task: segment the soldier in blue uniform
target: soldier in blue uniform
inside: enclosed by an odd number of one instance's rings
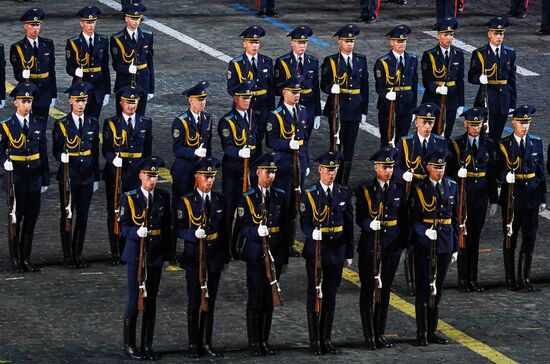
[[[464,97],[464,55],[461,49],[452,45],[454,38],[454,33],[458,26],[457,18],[444,18],[437,22],[432,29],[437,31],[438,45],[424,52],[422,57],[421,64],[423,83],[425,90],[421,103],[432,102],[441,106],[443,96],[445,96],[445,104],[446,112],[442,119],[445,123],[444,134],[446,140],[450,139],[456,118],[463,112],[465,102]]]
[[[120,218],[121,230],[121,235],[126,239],[126,243],[121,260],[127,263],[128,269],[128,301],[124,314],[124,351],[126,355],[134,359],[149,360],[156,360],[159,356],[152,350],[156,312],[156,299],[159,288],[163,263],[170,259],[170,237],[171,229],[170,196],[168,192],[156,188],[160,168],[165,164],[159,157],[150,157],[142,160],[139,169],[140,186],[136,189],[127,192],[123,195]],[[136,348],[136,325],[139,312],[138,308],[139,290],[144,290],[141,333],[141,349]],[[141,239],[144,239],[143,272],[145,278],[143,282],[138,275]],[[143,287],[138,285],[143,283]]]
[[[19,82],[29,81],[35,84],[38,89],[32,104],[33,106],[32,113],[47,122],[50,107],[55,107],[57,93],[55,63],[55,53],[53,41],[39,36],[45,14],[43,10],[38,8],[32,8],[27,11],[21,16],[20,20],[24,22],[24,27],[26,34],[25,38],[11,45],[10,52],[10,61],[12,65],[15,79]]]
[[[510,10],[507,15],[513,16],[519,18],[524,18],[527,16],[527,12],[529,3],[529,0],[510,0]],[[544,3],[544,1],[541,2]]]
[[[490,217],[496,213],[498,195],[497,190],[497,182],[495,158],[495,144],[481,132],[482,124],[488,112],[483,108],[472,108],[463,113],[466,132],[452,139],[449,147],[451,155],[447,170],[447,174],[456,181],[464,180],[465,186],[464,209],[465,227],[464,246],[459,246],[458,263],[458,278],[459,288],[466,292],[481,292],[485,289],[478,281],[478,266],[480,237],[486,218],[488,205],[490,202]]]
[[[457,6],[457,0],[436,0],[436,17],[437,21],[439,21],[445,18],[455,17],[456,16]]]
[[[367,60],[364,55],[353,52],[356,38],[360,31],[359,27],[349,24],[339,29],[334,35],[338,37],[339,53],[325,57],[321,69],[321,88],[323,92],[329,95],[323,113],[329,120],[329,125],[334,115],[335,98],[339,97],[339,108],[340,128],[338,136],[334,136],[332,128],[330,128],[330,140],[336,137],[339,151],[343,154],[344,160],[337,179],[339,183],[347,184],[349,179],[356,140],[360,123],[366,123],[369,98],[368,93],[369,79]]]
[[[535,108],[530,105],[523,105],[514,110],[512,122],[513,133],[505,137],[498,143],[497,152],[497,159],[499,180],[503,182],[499,198],[502,211],[503,231],[505,237],[503,247],[507,289],[514,290],[525,289],[529,291],[539,291],[530,281],[530,274],[532,259],[538,227],[538,214],[546,209],[546,184],[544,171],[543,141],[537,136],[528,134]],[[510,226],[507,225],[508,219],[507,203],[509,196],[509,184],[513,184],[513,217]],[[521,228],[522,242],[519,254],[517,282],[514,271],[515,251],[518,235]],[[506,244],[509,236],[510,244]]]
[[[111,36],[110,41],[110,45],[112,60],[112,65],[116,73],[114,89],[116,93],[116,103],[117,113],[120,113],[120,108],[118,102],[120,95],[120,91],[124,86],[133,85],[137,85],[145,91],[146,96],[141,99],[137,114],[145,115],[146,105],[149,100],[153,98],[155,90],[155,79],[153,58],[154,54],[154,36],[151,31],[140,27],[141,20],[146,9],[144,5],[140,3],[133,3],[122,8],[122,12],[126,25],[125,29]]]
[[[374,23],[378,19],[380,7],[380,0],[360,0],[361,15],[360,16],[361,20],[370,23]]]
[[[510,24],[507,18],[497,17],[487,22],[489,43],[473,52],[468,75],[468,81],[473,84],[480,85],[475,101],[474,106],[488,108],[489,128],[488,133],[492,140],[497,141],[501,138],[509,113],[516,107],[517,94],[516,85],[516,53],[514,49],[503,44],[505,28]]]
[[[344,263],[351,266],[354,252],[353,233],[353,208],[351,200],[352,191],[346,186],[335,183],[338,168],[343,157],[338,151],[329,151],[318,157],[320,181],[302,191],[300,221],[302,230],[306,239],[302,254],[306,261],[306,268],[308,280],[307,293],[307,312],[311,351],[316,355],[328,353],[337,354],[341,352],[331,341],[331,335],[336,305],[336,293],[341,281]],[[316,241],[320,242],[320,264],[322,268],[320,287],[316,287],[315,264]],[[320,314],[315,311],[315,302],[320,289],[322,293],[322,302]]]
[[[46,136],[46,121],[35,116],[31,112],[34,95],[38,92],[38,88],[31,82],[22,82],[13,89],[10,94],[14,99],[15,113],[1,123],[0,136],[0,160],[6,172],[12,172],[15,197],[15,222],[12,215],[12,223],[16,224],[15,238],[10,240],[10,257],[15,269],[19,272],[34,272],[39,270],[30,260],[35,225],[40,211],[41,194],[47,191],[49,184],[49,171]],[[3,188],[7,192],[7,174],[4,173]]]
[[[416,116],[415,120],[415,124],[417,131],[413,135],[409,135],[400,139],[397,145],[398,157],[395,166],[394,174],[398,180],[403,179],[406,186],[407,196],[415,184],[420,183],[426,178],[427,172],[424,159],[426,155],[435,150],[440,149],[447,148],[447,143],[443,137],[432,133],[433,126],[439,114],[439,107],[432,103],[426,103],[418,106],[413,112]],[[408,288],[410,293],[414,295],[415,287],[414,253],[412,244],[410,244],[405,263],[405,275],[407,279]]]
[[[212,346],[212,337],[216,299],[222,270],[229,261],[230,257],[225,213],[226,203],[223,195],[212,190],[216,174],[220,167],[220,163],[216,158],[206,157],[197,161],[190,172],[194,174],[196,188],[190,192],[173,198],[177,200],[177,236],[185,241],[182,263],[182,267],[186,269],[187,294],[188,300],[187,311],[188,341],[189,339],[188,356],[196,358],[205,354],[210,357],[220,356]],[[201,302],[201,285],[199,279],[200,239],[204,239],[204,261],[207,280],[206,287],[207,311],[200,310]]]
[[[388,133],[390,106],[392,100],[395,104],[395,112],[393,123],[395,130],[393,134],[396,142],[402,137],[407,135],[410,127],[413,111],[417,105],[418,72],[417,74],[418,61],[416,56],[412,55],[405,51],[407,43],[407,35],[411,33],[411,29],[405,25],[399,25],[386,34],[390,37],[390,43],[391,49],[389,53],[379,58],[376,62],[374,67],[376,86],[376,91],[378,95],[378,99],[377,103],[379,127],[381,136],[381,146],[386,146],[392,141],[388,139]]]
[[[97,191],[100,178],[99,167],[99,122],[95,117],[85,112],[88,96],[94,90],[91,84],[86,82],[74,84],[65,92],[69,94],[69,102],[71,106],[71,113],[61,119],[55,121],[53,131],[53,157],[60,162],[57,175],[59,186],[61,206],[61,217],[60,224],[61,240],[65,266],[72,268],[83,268],[87,266],[82,259],[82,254],[87,227],[88,213],[93,192]],[[64,178],[64,164],[68,164],[69,172],[68,178],[70,185],[70,205],[66,207],[63,182]],[[71,216],[74,227],[73,231],[66,231],[65,224],[67,213]]]
[[[425,159],[428,176],[411,191],[410,207],[411,227],[415,252],[416,293],[415,302],[415,307],[417,330],[417,346],[425,346],[429,343],[447,344],[447,339],[437,332],[439,316],[439,305],[442,295],[442,289],[449,265],[457,259],[458,251],[458,187],[456,182],[444,176],[448,149],[435,149],[427,155]],[[436,267],[435,274],[432,270],[432,265]],[[435,252],[430,248],[435,244]]]
[[[0,42],[0,109],[2,109],[5,105],[6,94],[5,81],[5,70],[6,64],[5,57],[4,44]]]
[[[258,4],[259,6],[257,14],[258,17],[272,17],[276,18],[280,15],[279,14],[276,9],[275,4],[275,0],[258,0]]]
[[[292,51],[276,59],[275,64],[275,82],[277,89],[277,94],[282,95],[282,91],[284,82],[293,76],[303,76],[300,104],[304,106],[308,112],[307,127],[308,140],[311,135],[313,128],[318,129],[320,125],[321,113],[321,108],[319,78],[319,62],[317,58],[311,55],[306,53],[308,45],[308,40],[313,34],[312,28],[306,26],[299,26],[286,35],[292,38],[290,43]]]
[[[109,44],[107,36],[95,33],[98,17],[101,13],[100,9],[94,6],[86,6],[78,11],[76,15],[80,17],[80,25],[83,31],[77,36],[67,39],[66,49],[66,71],[69,76],[73,77],[73,84],[79,82],[84,81],[90,83],[93,88],[88,97],[86,109],[86,113],[94,118],[99,119],[102,107],[108,104],[110,96],[111,84],[109,65]]]
[[[274,355],[278,352],[270,346],[269,341],[273,312],[272,284],[278,284],[282,270],[283,265],[288,264],[289,253],[286,238],[288,234],[287,204],[285,192],[281,189],[274,187],[273,183],[276,177],[281,156],[276,152],[271,152],[265,154],[256,160],[254,164],[259,182],[244,193],[238,207],[239,221],[246,240],[243,250],[242,257],[247,264],[246,275],[247,279],[248,297],[246,311],[249,352],[254,356],[269,355]],[[276,274],[273,278],[275,282],[269,282],[266,273],[265,259],[262,240],[263,236],[267,238],[269,249]]]
[[[102,153],[106,161],[103,171],[103,178],[105,182],[107,202],[107,223],[111,252],[112,265],[118,264],[119,258],[119,252],[123,250],[123,239],[118,240],[113,231],[115,215],[114,200],[116,177],[116,169],[121,167],[121,185],[118,192],[125,192],[134,189],[139,185],[138,174],[139,162],[143,159],[151,156],[152,146],[152,119],[136,112],[138,105],[144,94],[142,89],[138,87],[128,86],[120,90],[120,103],[122,111],[116,116],[105,119],[102,132],[103,138]]]
[[[224,153],[222,161],[222,192],[227,198],[226,214],[228,231],[231,238],[231,252],[234,259],[238,259],[240,255],[238,244],[238,226],[233,227],[235,220],[235,213],[245,182],[248,186],[249,181],[244,181],[245,165],[250,160],[254,160],[259,153],[257,146],[260,142],[257,138],[259,126],[256,121],[250,119],[250,105],[254,93],[252,90],[255,84],[254,80],[245,80],[232,89],[233,101],[233,108],[221,118],[218,124],[218,132]],[[245,173],[250,176],[249,170]]]
[[[394,345],[385,338],[385,330],[389,305],[390,291],[399,263],[402,251],[408,244],[409,233],[408,229],[409,225],[407,200],[403,183],[393,178],[393,167],[397,157],[397,149],[390,147],[383,147],[370,158],[374,161],[375,178],[361,185],[356,192],[356,223],[361,229],[361,235],[358,243],[359,265],[359,274],[361,282],[360,309],[364,338],[368,349],[373,351],[377,348],[388,348]],[[378,249],[376,257],[374,249],[376,234],[379,234]],[[380,289],[378,299],[374,294],[376,288]],[[373,311],[373,298],[376,300]],[[374,276],[377,269],[378,274]]]
[[[254,80],[253,96],[250,108],[253,112],[252,115],[252,123],[257,126],[257,151],[261,153],[262,143],[265,133],[265,127],[269,114],[275,107],[275,85],[273,73],[273,62],[271,58],[259,53],[261,38],[265,36],[265,31],[261,26],[253,25],[246,29],[239,35],[243,37],[243,47],[245,50],[244,54],[235,58],[229,62],[227,74],[227,91],[232,97],[234,88],[245,80]]]

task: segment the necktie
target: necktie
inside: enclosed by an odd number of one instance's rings
[[[133,125],[132,124],[132,119],[130,116],[127,121],[128,127],[128,131],[130,135],[133,135],[134,129]]]
[[[248,114],[245,110],[244,115],[244,119],[247,125],[249,124],[249,121]]]
[[[329,188],[327,188],[326,193],[327,198],[330,204],[331,202],[332,204],[332,196],[331,189]]]
[[[80,137],[82,137],[83,121],[81,117],[80,116],[78,120],[79,124],[79,133]]]
[[[388,184],[389,183],[385,182],[383,188],[383,200],[385,201],[387,199],[388,189]]]
[[[266,189],[265,192],[265,200],[264,198],[265,208],[267,210],[269,210],[270,197],[270,193],[269,189]]]
[[[252,66],[254,75],[256,78],[258,71],[256,62],[256,58],[254,57],[251,58],[252,62]]]
[[[33,49],[36,57],[37,54],[38,56],[38,43],[35,39],[33,43]]]
[[[92,54],[93,54],[93,38],[91,37],[89,37],[89,46],[88,44],[89,49],[89,53]]]
[[[299,57],[298,58],[298,74],[301,75],[303,74],[304,70],[303,65],[303,61],[301,56]]]
[[[525,147],[523,137],[520,142],[520,147],[519,145],[521,155],[523,156],[525,151]]]
[[[23,133],[24,133],[26,137],[28,133],[28,121],[25,117],[24,122],[23,129]]]
[[[472,149],[474,156],[474,158],[477,158],[478,150],[476,139],[474,139],[472,145]]]
[[[442,185],[438,182],[437,181],[435,188],[436,186],[436,191],[438,196],[438,200],[441,201],[443,200],[443,194],[444,194]]]
[[[422,148],[421,146],[422,151],[422,155],[424,156],[427,150],[427,141],[425,138],[422,143]]]
[[[403,74],[404,67],[403,56],[400,56],[399,58],[399,62],[398,67],[401,74]]]
[[[131,38],[135,46],[136,42],[137,43],[136,41],[135,32],[133,32]]]
[[[293,107],[293,118],[294,122],[298,122],[298,119],[296,107]]]
[[[348,74],[351,74],[352,72],[351,57],[347,57],[347,61],[346,65],[347,63]]]
[[[153,196],[151,192],[149,192],[148,195],[148,205],[151,206],[152,206],[153,200]]]
[[[449,54],[448,50],[445,50],[445,54],[444,59],[446,67],[448,68],[449,62]]]
[[[208,213],[209,215],[210,207],[210,198],[208,194],[205,196],[204,203],[204,207],[207,215]]]
[[[496,54],[497,62],[500,62],[500,57],[499,48],[496,48],[495,52]]]

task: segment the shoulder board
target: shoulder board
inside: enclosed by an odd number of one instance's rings
[[[388,54],[385,55],[379,58],[379,60],[385,60],[385,61],[389,59],[390,58]]]
[[[501,138],[500,142],[508,141],[512,139],[513,138],[513,134],[514,133],[510,134],[502,138]]]
[[[510,51],[514,51],[516,50],[512,47],[507,45],[503,45],[503,48]]]
[[[148,121],[152,122],[152,119],[151,118],[146,116],[140,115],[141,120],[146,121]]]
[[[460,48],[455,46],[451,46],[452,50],[453,50],[458,53],[463,53],[463,50]]]
[[[409,135],[402,137],[402,140],[412,139],[414,136],[413,134],[409,134]]]
[[[40,41],[41,40],[47,43],[53,43],[53,40],[48,38],[44,38],[40,37]]]
[[[446,139],[442,136],[437,134],[431,134],[433,135],[435,139],[445,140]]]
[[[529,134],[529,137],[534,140],[541,140],[541,137],[535,134]]]
[[[305,110],[306,108],[306,107],[300,104],[298,104],[299,108],[299,110]]]
[[[124,34],[124,30],[121,31],[117,33],[113,34],[113,37],[118,38],[123,36]]]
[[[317,190],[317,185],[313,185],[305,189],[306,192],[313,192]]]
[[[289,53],[288,53],[284,55],[279,57],[279,59],[286,59],[284,60],[289,59],[291,58],[291,54]]]
[[[230,112],[228,113],[221,118],[227,120],[234,118],[232,117],[234,117],[234,113],[232,112]]]
[[[274,187],[274,190],[279,193],[281,194],[285,194],[285,191],[282,189]]]
[[[281,112],[282,110],[282,106],[280,106],[276,108],[273,112],[273,114],[276,114]]]
[[[185,197],[189,198],[193,198],[194,196],[194,192],[190,192],[186,194],[185,193]]]
[[[243,196],[248,196],[254,193],[254,189],[253,188],[249,188],[247,191],[243,192]]]
[[[69,38],[73,41],[78,41],[80,39],[80,35],[77,35],[71,38]]]
[[[340,189],[346,191],[350,189],[349,186],[341,184],[336,184]]]
[[[4,48],[4,44],[0,42],[0,48]]]
[[[395,179],[389,181],[392,182],[398,187],[400,187],[404,185],[403,181]]]
[[[447,178],[448,182],[451,184],[457,185],[457,182],[454,180],[450,178]]]
[[[305,56],[306,61],[307,59],[311,60],[316,61],[318,62],[318,58],[312,55],[306,53]]]
[[[147,29],[144,29],[140,28],[143,33],[146,34],[151,34],[149,35],[153,34],[151,30]]]
[[[183,120],[188,117],[188,114],[189,113],[185,112],[179,116],[177,117],[182,120]]]
[[[238,62],[240,62],[243,58],[242,54],[241,56],[239,56],[233,59],[233,61]]]
[[[0,120],[0,124],[6,123],[6,122],[10,120],[10,118],[6,118],[8,119],[5,119],[1,121]]]
[[[129,196],[136,195],[138,191],[136,190],[138,189],[134,189],[134,190],[129,191],[124,194],[127,196]]]
[[[262,54],[258,54],[259,59],[262,59],[266,61],[272,61],[272,58],[268,56]]]

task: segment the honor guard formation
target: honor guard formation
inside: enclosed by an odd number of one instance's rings
[[[480,276],[479,251],[486,218],[500,211],[505,286],[511,291],[538,292],[530,278],[540,213],[546,210],[546,170],[543,141],[528,130],[536,117],[536,106],[524,102],[517,90],[516,50],[503,42],[510,23],[506,16],[486,19],[487,43],[466,53],[452,42],[460,24],[453,15],[464,8],[464,1],[437,1],[437,23],[430,28],[414,29],[405,24],[386,27],[387,51],[375,57],[372,65],[356,46],[356,39],[370,35],[353,23],[335,30],[334,52],[321,61],[307,51],[315,30],[304,24],[289,31],[289,52],[273,60],[261,52],[266,31],[259,25],[242,26],[242,53],[228,62],[225,88],[233,103],[226,103],[224,116],[214,117],[206,108],[211,85],[208,80],[195,80],[180,94],[188,106],[171,122],[170,135],[156,132],[159,122],[146,105],[155,95],[155,65],[164,61],[154,50],[155,33],[141,26],[147,7],[138,1],[122,1],[123,29],[108,37],[95,31],[103,11],[91,4],[75,13],[83,31],[65,41],[65,70],[72,82],[61,88],[68,96],[67,114],[49,124],[49,110],[62,103],[58,95],[54,42],[40,34],[47,12],[35,7],[21,15],[25,37],[10,46],[9,58],[17,84],[9,90],[15,111],[0,124],[0,155],[7,201],[9,261],[17,273],[36,272],[43,269],[32,262],[33,239],[42,197],[50,185],[50,163],[55,161],[59,195],[59,240],[65,268],[86,269],[85,241],[110,249],[110,264],[127,269],[127,301],[123,316],[123,349],[126,356],[139,360],[159,360],[153,347],[159,289],[165,265],[185,268],[188,356],[216,358],[224,354],[214,348],[216,327],[232,330],[231,323],[217,312],[217,303],[226,299],[219,291],[226,264],[246,264],[241,286],[247,291],[245,314],[249,355],[256,357],[276,355],[280,350],[270,344],[272,322],[282,318],[274,314],[285,299],[285,288],[298,282],[286,271],[294,256],[304,258],[304,295],[299,301],[305,310],[310,351],[314,355],[342,353],[332,340],[340,334],[333,327],[338,310],[337,295],[345,267],[350,267],[356,254],[361,288],[356,292],[365,348],[371,351],[395,346],[386,334],[392,284],[402,262],[408,290],[414,297],[417,346],[445,345],[449,341],[438,329],[440,315],[446,315],[442,296],[449,267],[456,261],[460,291],[484,292]],[[367,125],[369,94],[376,95],[377,128],[381,138],[373,156],[357,156],[359,129]],[[105,182],[107,242],[87,236],[88,218],[101,179]],[[417,56],[410,51],[407,40],[426,30],[434,31],[438,43]],[[361,19],[370,24],[378,19],[380,2],[362,1]],[[162,143],[171,143],[173,156],[166,164],[153,148],[153,135]],[[6,105],[4,46],[0,46],[0,108]],[[278,17],[274,1],[259,1],[258,17]],[[171,193],[160,187],[161,177],[171,176]],[[101,115],[113,96],[116,115]],[[352,167],[370,163],[369,179]],[[524,18],[528,7],[519,5],[510,15]],[[465,83],[478,89],[474,99],[465,96]],[[360,181],[357,187],[349,185],[351,175]],[[329,132],[321,131],[321,123],[327,123]]]

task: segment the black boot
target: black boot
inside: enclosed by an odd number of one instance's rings
[[[198,358],[200,354],[199,351],[199,347],[198,343],[199,339],[199,317],[194,314],[188,316],[188,321],[187,319],[188,327],[188,351],[187,356],[190,358]]]
[[[124,319],[124,329],[123,333],[124,345],[124,351],[125,355],[129,357],[134,359],[141,360],[142,358],[140,353],[136,348],[136,319]]]
[[[87,266],[83,260],[82,259],[82,255],[83,247],[85,239],[85,231],[81,230],[77,230],[74,232],[73,241],[73,247],[74,261],[77,268],[86,268]]]
[[[116,266],[120,264],[120,254],[118,238],[116,235],[114,235],[112,231],[109,231],[108,236],[109,234],[109,241],[111,253],[111,265]]]
[[[351,161],[344,161],[342,165],[341,165],[336,178],[336,182],[342,184],[347,185],[349,181],[351,170]]]
[[[393,344],[387,340],[385,336],[385,332],[387,319],[388,309],[380,307],[378,304],[375,304],[374,318],[375,336],[376,348],[389,348],[393,347]]]
[[[540,292],[540,289],[534,286],[530,280],[530,274],[532,258],[532,253],[522,253],[520,256],[520,267],[517,272],[519,276],[519,269],[522,269],[522,281],[520,284],[526,289],[531,292]]]
[[[437,344],[446,345],[448,342],[446,338],[437,331],[438,324],[439,318],[439,311],[438,307],[430,308],[429,306],[427,310],[428,314],[428,342]]]
[[[479,253],[479,249],[478,249],[474,251],[473,250],[471,259],[469,266],[470,289],[470,291],[475,292],[482,292],[484,291],[484,287],[478,282],[478,267]]]
[[[201,337],[202,339],[201,352],[212,358],[222,357],[212,346],[212,335],[213,331],[214,311],[211,305],[210,306],[209,311],[205,313],[201,313]],[[203,320],[202,316],[206,316]]]
[[[152,346],[154,334],[155,318],[147,318],[143,317],[142,328],[141,341],[142,359],[148,360],[155,361],[159,359],[158,355],[153,351]]]
[[[406,255],[404,267],[406,280],[408,291],[410,296],[415,296],[416,292],[415,280],[414,259],[414,253],[412,252],[406,252]]]
[[[376,346],[374,336],[374,331],[373,314],[372,309],[370,306],[369,309],[360,311],[362,324],[363,333],[365,341],[366,346],[368,350],[375,350]]]
[[[465,292],[469,292],[470,288],[468,276],[468,270],[467,253],[466,249],[459,249],[457,261],[458,286],[461,291]]]
[[[30,260],[31,252],[32,252],[33,234],[22,234],[22,239],[23,245],[22,243],[23,251],[23,257],[21,261],[21,263],[24,269],[29,272],[37,272],[41,270],[41,269],[31,264]]]
[[[427,319],[426,304],[417,304],[415,307],[416,320],[417,330],[417,341],[416,346],[428,346],[427,333]]]
[[[289,247],[289,257],[301,257],[301,253],[294,247],[294,243],[296,239],[296,235],[297,219],[295,215],[294,218],[290,220],[290,223],[288,228],[289,230],[289,239],[288,243]]]
[[[70,233],[66,232],[63,228],[61,234],[61,240],[64,264],[66,268],[73,269],[76,267],[73,256],[73,251],[72,244],[70,236]]]
[[[21,273],[26,272],[21,264],[21,263],[19,251],[19,241],[17,232],[16,232],[13,237],[8,239],[9,249],[10,259],[14,268],[16,272]]]
[[[322,352],[325,353],[336,354],[340,354],[342,351],[335,347],[331,340],[331,335],[333,323],[334,316],[334,312],[330,312],[322,311],[320,323],[321,327],[321,340],[320,340]]]
[[[516,282],[514,264],[514,251],[511,249],[504,249],[503,253],[504,255],[504,263],[506,282],[507,289],[511,291],[518,291],[518,286]]]
[[[260,349],[264,355],[276,355],[277,351],[272,347],[270,346],[269,342],[269,338],[272,322],[272,318],[273,312],[271,308],[268,312],[264,312],[261,316],[260,320],[261,324],[261,329],[259,330],[260,342]]]
[[[259,341],[259,336],[258,332],[259,324],[258,325],[259,319],[259,315],[254,313],[247,313],[247,323],[248,343],[249,351],[250,355],[257,357],[262,355],[262,352],[260,348]]]
[[[321,355],[322,353],[320,345],[320,337],[319,316],[317,313],[309,313],[308,316],[308,327],[310,342],[310,348],[311,352],[315,355]]]

